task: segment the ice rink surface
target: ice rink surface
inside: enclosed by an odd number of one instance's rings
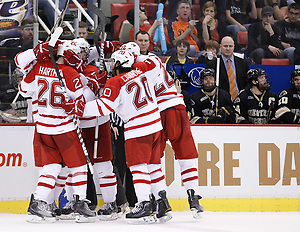
[[[17,232],[21,231],[36,232],[53,232],[70,231],[74,232],[95,231],[137,232],[173,232],[186,231],[209,232],[296,232],[300,231],[299,220],[300,222],[300,212],[253,212],[249,213],[239,212],[204,212],[202,218],[197,220],[193,218],[191,212],[186,211],[184,212],[172,212],[173,219],[163,224],[137,225],[133,225],[127,224],[124,217],[114,221],[108,221],[104,222],[98,220],[94,223],[77,223],[74,221],[59,221],[49,224],[34,224],[26,222],[27,215],[8,214],[0,213],[0,227],[2,232],[12,231]]]

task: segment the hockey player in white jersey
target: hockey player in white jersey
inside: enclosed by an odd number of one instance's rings
[[[141,221],[151,223],[155,221],[153,214],[153,210],[151,206],[149,197],[151,190],[158,202],[157,212],[157,218],[163,221],[171,219],[170,213],[171,209],[166,196],[166,187],[163,173],[162,173],[160,161],[161,149],[161,131],[162,129],[160,115],[155,99],[151,93],[147,79],[137,65],[135,70],[130,68],[134,62],[134,57],[132,53],[125,51],[115,51],[111,57],[111,65],[113,74],[117,75],[107,81],[104,88],[103,94],[96,100],[87,103],[85,107],[84,116],[101,116],[108,115],[114,111],[124,120],[125,134],[125,151],[127,164],[132,172],[134,185],[138,201],[132,211],[125,216],[127,220],[133,222]],[[73,112],[73,107],[66,107],[66,112]],[[65,104],[69,106],[76,103],[72,101]]]
[[[52,203],[52,191],[55,185],[55,181],[61,169],[61,162],[68,166],[72,177],[73,191],[75,195],[76,203],[75,209],[77,216],[77,222],[85,222],[94,221],[96,216],[94,212],[88,209],[86,195],[86,171],[87,173],[86,159],[72,119],[62,108],[62,103],[65,98],[53,64],[51,60],[47,59],[36,63],[30,73],[23,78],[20,84],[20,90],[22,95],[26,97],[37,95],[37,132],[36,145],[39,144],[40,148],[40,163],[43,167],[38,182],[37,189],[32,195],[28,211],[28,221],[32,222],[47,221],[54,222],[55,218],[52,211],[45,205]],[[72,68],[64,64],[64,58],[58,55],[57,64],[58,68],[66,87],[66,92],[69,97],[75,101],[74,113],[82,116],[85,103],[85,99],[83,95],[83,86],[78,73]]]
[[[112,151],[110,133],[110,124],[108,116],[100,117],[96,118],[95,116],[92,117],[81,117],[79,121],[79,126],[82,130],[82,135],[88,151],[91,161],[94,165],[94,169],[98,178],[103,199],[105,204],[98,212],[100,220],[112,220],[117,219],[117,208],[115,203],[116,195],[116,186],[117,184],[111,161],[112,159]],[[83,37],[72,41],[57,41],[61,45],[59,53],[62,57],[63,55],[67,65],[74,67],[84,75],[80,75],[87,101],[96,99],[96,96],[107,80],[107,72],[104,71],[100,74],[98,68],[92,65],[87,64],[89,56],[89,45]],[[18,55],[15,60],[18,65],[25,73],[30,71],[37,61],[49,59],[48,43],[46,42],[40,44],[35,48]],[[69,172],[64,168],[57,178],[57,182],[54,197],[55,201],[64,187],[67,189],[67,197],[70,202],[61,210],[62,214],[59,218],[62,219],[72,219],[74,214],[72,209],[74,202],[72,191],[70,180],[71,178],[67,179]],[[97,123],[99,127],[98,134],[98,141],[97,157],[93,158],[94,148],[95,127]],[[106,43],[105,51],[109,52],[116,49],[111,43]],[[81,48],[81,51],[76,51],[76,47]],[[32,105],[36,106],[36,101],[34,101]],[[36,110],[32,113],[36,114]]]
[[[143,55],[138,54],[137,46],[132,46],[132,43],[122,45],[121,49],[128,50],[135,50],[136,56],[137,54],[136,62],[140,62],[142,61],[146,63],[145,75],[148,76],[149,84],[154,87],[157,101],[161,117],[163,129],[163,147],[162,154],[168,139],[171,143],[172,147],[175,152],[175,157],[178,161],[180,166],[182,181],[187,191],[189,204],[194,218],[200,218],[203,211],[203,206],[198,202],[202,197],[196,194],[198,187],[198,153],[191,133],[189,119],[187,114],[182,94],[177,94],[177,90],[175,86],[174,81],[164,67],[159,57],[153,54]],[[137,33],[136,38],[143,37],[143,42],[150,36],[145,32],[141,31]]]

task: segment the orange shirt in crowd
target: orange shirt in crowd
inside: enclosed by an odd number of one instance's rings
[[[171,23],[172,30],[168,31],[170,41],[172,41],[179,36],[184,33],[189,25],[189,22],[185,22],[181,20],[177,17],[175,21]],[[195,46],[197,51],[199,51],[199,50],[198,46],[196,42],[191,36],[192,35],[188,35],[185,39],[190,43],[188,44]],[[195,26],[192,33],[196,35],[198,38],[198,32]]]

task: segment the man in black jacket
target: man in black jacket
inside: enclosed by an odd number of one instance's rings
[[[231,93],[231,95],[233,100],[237,96],[232,94],[232,91],[230,91],[230,87],[229,78],[227,72],[227,70],[230,63],[231,68],[232,67],[236,85],[235,87],[236,87],[237,94],[246,87],[247,83],[247,75],[246,75],[249,68],[247,61],[238,57],[234,55],[233,56],[234,46],[234,41],[231,37],[227,36],[225,36],[221,41],[220,47],[221,51],[220,60],[220,69],[219,84],[219,88]],[[216,70],[216,65],[217,61],[218,60],[214,59],[213,60],[207,63],[206,68]]]
[[[296,4],[297,3],[292,3],[288,8],[287,17],[282,20],[277,22],[275,25],[277,26],[281,33],[281,43],[285,49],[284,48],[284,52],[289,60],[290,60],[291,65],[298,64],[300,64],[299,58],[300,48],[300,5]],[[296,63],[293,61],[295,61],[294,57],[294,53],[297,54],[296,59]]]
[[[255,63],[256,64],[261,64],[262,58],[285,58],[285,53],[283,52],[284,48],[281,43],[280,38],[280,32],[278,28],[274,24],[274,9],[270,6],[264,6],[262,10],[262,20],[259,22],[251,24],[248,30],[248,47],[246,52]]]

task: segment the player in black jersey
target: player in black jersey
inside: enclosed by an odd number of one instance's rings
[[[193,118],[189,121],[193,124],[216,123],[235,123],[235,115],[230,93],[221,89],[217,90],[216,86],[215,69],[205,69],[201,72],[200,77],[201,87],[202,89],[198,91],[191,95],[191,98],[193,110]],[[216,111],[216,105],[218,105],[217,108],[217,114]]]
[[[278,108],[275,115],[276,121],[276,122],[280,123],[293,124],[300,124],[300,69],[296,69],[292,72],[291,77],[291,86],[293,87],[286,89],[282,90],[279,94],[279,99]]]
[[[270,119],[274,117],[276,108],[278,104],[278,98],[276,94],[270,91],[271,86],[268,82],[269,79],[265,71],[259,68],[251,69],[247,72],[248,83],[250,87],[241,92],[234,101],[235,108],[239,115],[237,117],[237,123],[264,124],[269,123]]]

